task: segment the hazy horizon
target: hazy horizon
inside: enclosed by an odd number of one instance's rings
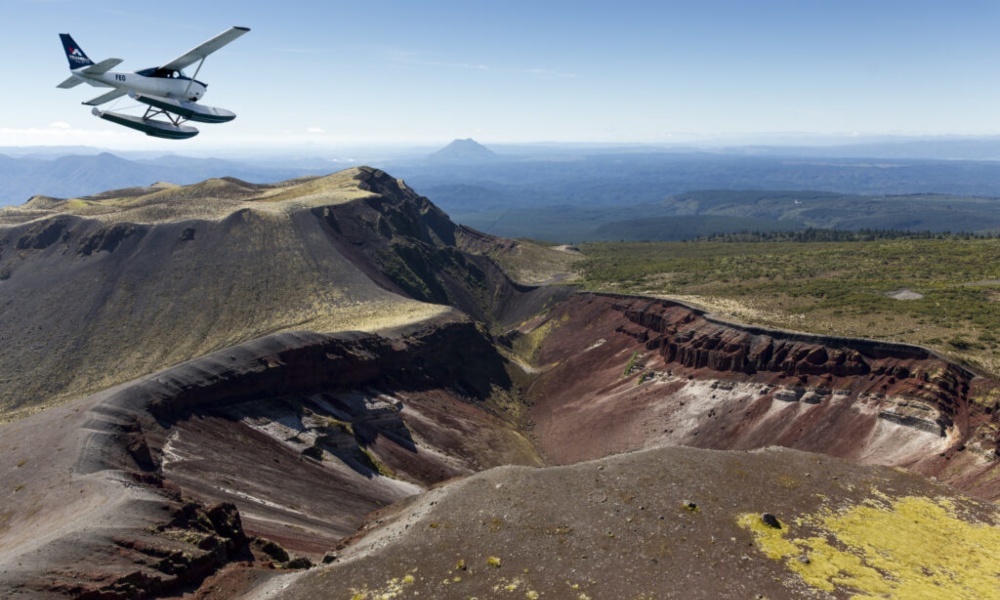
[[[811,136],[807,134],[774,133],[747,137],[731,136],[684,143],[596,142],[565,141],[495,142],[474,138],[459,138],[423,143],[322,143],[315,141],[296,144],[225,145],[153,144],[146,147],[64,144],[0,145],[0,155],[12,157],[86,155],[106,152],[127,157],[183,156],[229,160],[328,160],[332,165],[342,161],[345,166],[367,161],[414,159],[424,158],[457,140],[471,139],[495,152],[499,158],[542,156],[553,154],[583,155],[589,153],[649,152],[743,154],[762,154],[817,157],[851,156],[855,157],[945,160],[1000,160],[1000,135],[966,136],[951,135],[929,136]]]

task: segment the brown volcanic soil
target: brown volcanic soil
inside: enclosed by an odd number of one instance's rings
[[[747,453],[672,447],[627,454],[571,466],[542,469],[502,467],[432,490],[395,514],[374,515],[369,532],[341,555],[340,563],[274,581],[250,597],[296,600],[310,598],[485,598],[646,599],[849,598],[860,590],[838,586],[827,592],[810,585],[764,551],[740,521],[745,515],[757,521],[764,512],[775,514],[790,536],[808,535],[808,526],[793,523],[800,516],[858,506],[876,497],[887,505],[900,498],[952,499],[964,519],[994,527],[1000,524],[1000,508],[958,497],[953,490],[904,471],[869,466],[786,449],[770,449]],[[814,575],[828,569],[835,557],[810,554],[808,568]],[[936,540],[930,523],[926,524],[926,541]]]

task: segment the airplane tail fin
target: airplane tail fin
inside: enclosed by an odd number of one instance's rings
[[[59,34],[69,63],[70,70],[75,70],[80,68],[89,66],[95,64],[86,55],[69,34]]]

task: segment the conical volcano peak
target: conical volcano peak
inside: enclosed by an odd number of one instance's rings
[[[494,160],[498,157],[493,151],[472,139],[469,138],[465,139],[456,139],[440,150],[428,156],[428,160],[443,162],[462,162],[466,163],[471,162],[478,162]]]

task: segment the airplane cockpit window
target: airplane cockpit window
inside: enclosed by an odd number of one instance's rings
[[[189,79],[182,70],[171,70],[156,68],[151,68],[139,71],[137,73],[144,76],[151,77],[173,79]]]

